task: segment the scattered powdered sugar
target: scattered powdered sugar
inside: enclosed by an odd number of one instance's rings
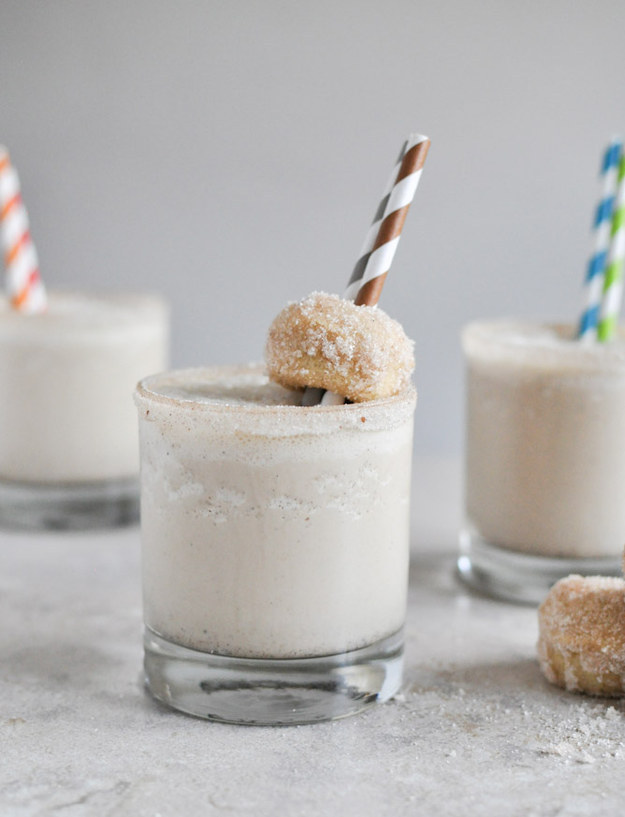
[[[570,715],[566,717],[554,717],[553,710],[545,708],[527,715],[536,719],[537,727],[536,741],[533,748],[541,754],[555,756],[567,761],[590,764],[602,759],[611,757],[620,759],[625,758],[625,721],[622,711],[603,703],[581,700],[570,707]]]
[[[433,751],[443,751],[457,763],[468,763],[473,771],[477,762],[485,765],[507,763],[516,767],[539,770],[535,759],[542,758],[547,765],[593,764],[606,759],[625,760],[625,701],[612,702],[563,691],[541,682],[538,668],[532,659],[491,664],[456,666],[447,664],[441,669],[430,668],[412,671],[419,680],[409,685],[393,699],[400,708],[421,719],[424,732],[436,731],[437,739]]]

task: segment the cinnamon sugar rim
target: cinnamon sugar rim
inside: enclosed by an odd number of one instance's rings
[[[303,406],[298,404],[241,402],[228,402],[226,398],[210,400],[167,394],[167,390],[185,386],[192,388],[194,384],[205,386],[237,381],[240,386],[282,388],[269,381],[263,364],[199,367],[166,371],[143,378],[137,385],[134,397],[138,407],[154,410],[165,420],[181,413],[189,419],[209,416],[216,421],[221,420],[230,424],[261,424],[264,432],[279,435],[330,430],[330,426],[338,429],[353,428],[372,430],[390,428],[399,425],[412,417],[416,402],[416,390],[412,384],[393,397],[351,404]],[[283,389],[285,396],[299,394],[299,392]],[[283,429],[280,420],[287,425]]]

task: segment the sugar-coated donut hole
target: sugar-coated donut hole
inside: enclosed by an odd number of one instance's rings
[[[595,576],[586,577],[571,575],[556,583],[538,609],[539,635],[537,650],[541,670],[549,681],[568,690],[597,696],[614,697],[625,694],[625,582],[622,578]]]
[[[265,353],[269,376],[281,385],[291,388],[314,387],[337,393],[354,402],[386,398],[398,393],[408,384],[414,367],[413,343],[407,338],[401,325],[377,307],[358,306],[335,295],[315,292],[298,302],[288,304],[278,315],[270,326]]]

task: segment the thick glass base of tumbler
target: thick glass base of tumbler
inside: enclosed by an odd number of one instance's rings
[[[78,483],[61,483],[52,485],[36,483],[13,483],[0,481],[0,527],[17,530],[85,530],[120,527],[138,523],[139,517],[139,484],[137,478]]]
[[[144,641],[146,682],[149,690],[156,699],[173,708],[189,714],[215,721],[253,725],[279,725],[304,724],[336,719],[357,713],[375,704],[387,701],[399,690],[402,681],[403,661],[403,631],[364,648],[343,654],[297,659],[274,660],[251,658],[236,658],[199,652],[168,642],[146,628]]]
[[[545,597],[552,585],[569,574],[617,576],[621,575],[620,557],[592,558],[543,557],[505,549],[488,543],[472,529],[463,529],[460,534],[460,553],[457,563],[458,576],[469,586],[495,598],[522,603],[539,604]]]

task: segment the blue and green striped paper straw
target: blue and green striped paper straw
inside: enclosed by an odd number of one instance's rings
[[[612,234],[612,223],[617,187],[619,166],[623,152],[623,142],[615,137],[606,148],[601,169],[602,195],[597,207],[593,227],[594,249],[588,265],[585,281],[585,306],[580,322],[578,336],[581,340],[597,340],[606,269]]]
[[[603,290],[598,329],[598,340],[602,342],[610,341],[616,333],[618,325],[623,293],[623,272],[625,261],[625,156],[621,154],[618,171],[618,179],[616,197],[612,215],[610,244],[603,286]]]

